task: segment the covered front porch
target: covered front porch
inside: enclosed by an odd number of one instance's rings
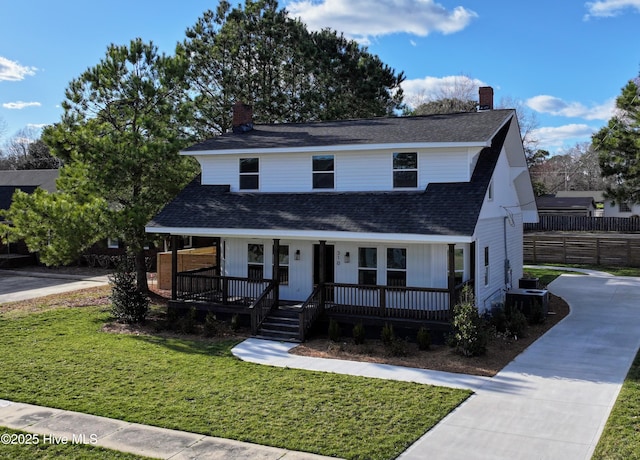
[[[317,244],[315,277],[312,289],[299,301],[282,300],[280,296],[281,277],[261,278],[226,276],[221,274],[219,259],[216,266],[194,270],[180,272],[172,265],[172,295],[171,308],[185,309],[192,308],[202,311],[243,316],[250,320],[252,335],[283,340],[304,341],[315,323],[321,318],[333,318],[343,322],[372,324],[384,322],[410,324],[416,326],[437,324],[441,327],[449,324],[453,307],[458,300],[465,285],[472,284],[473,276],[463,282],[456,270],[456,252],[454,243],[448,245],[448,268],[447,287],[422,287],[343,283],[327,278],[332,271],[330,265],[335,264],[326,241],[321,241]],[[281,273],[280,257],[272,257],[272,273]],[[273,254],[280,254],[279,240],[273,239]]]

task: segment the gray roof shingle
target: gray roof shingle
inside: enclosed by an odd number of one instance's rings
[[[410,117],[382,118],[291,124],[256,125],[253,130],[241,134],[227,133],[192,146],[183,152],[213,151],[245,149],[289,148],[296,147],[323,147],[339,145],[394,144],[419,143],[474,143],[489,142],[500,127],[513,115],[514,111],[509,109],[480,112],[463,113]]]

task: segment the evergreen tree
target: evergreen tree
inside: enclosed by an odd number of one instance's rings
[[[210,137],[224,132],[231,127],[231,107],[234,102],[241,101],[253,105],[256,123],[297,122],[392,115],[394,110],[401,107],[402,95],[400,84],[404,78],[356,43],[328,30],[310,33],[299,20],[290,18],[285,9],[279,9],[277,0],[246,0],[244,7],[231,8],[229,2],[221,1],[216,11],[207,11],[186,33],[187,39],[178,46],[177,53],[190,61],[189,81],[193,88],[196,118],[194,129],[200,137]]]
[[[616,100],[617,114],[609,120],[608,124],[592,136],[593,145],[599,153],[599,161],[603,177],[609,179],[610,185],[606,189],[606,195],[618,202],[640,203],[640,77],[628,82]]]
[[[64,161],[63,171],[71,170],[77,176],[75,181],[58,182],[58,196],[48,196],[44,192],[36,194],[31,202],[20,200],[12,205],[8,215],[15,225],[14,234],[25,234],[48,225],[47,231],[61,234],[60,238],[80,239],[81,244],[64,244],[52,239],[54,244],[59,244],[58,251],[45,261],[52,263],[64,262],[79,256],[78,250],[107,236],[122,238],[130,255],[135,258],[138,288],[147,291],[144,246],[147,240],[145,225],[195,174],[195,167],[189,159],[178,155],[178,151],[191,141],[184,128],[188,123],[188,92],[184,80],[185,65],[180,60],[159,55],[155,46],[136,38],[127,46],[110,46],[103,60],[70,83],[63,106],[64,114],[60,122],[45,129],[43,138],[56,156]],[[60,227],[65,225],[63,221],[18,220],[18,215],[26,209],[35,210],[49,202],[61,199],[81,201],[88,200],[96,206],[86,211],[88,221],[101,222],[98,228],[89,222],[78,235],[66,235]],[[30,242],[26,241],[32,251],[46,252],[43,239]]]

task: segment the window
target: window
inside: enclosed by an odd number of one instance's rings
[[[622,203],[619,203],[619,212],[631,212],[631,209],[628,203],[624,202],[620,202]]]
[[[392,286],[406,286],[406,249],[402,248],[387,248],[387,285]]]
[[[240,190],[257,190],[259,187],[259,158],[241,158],[239,163],[240,177]]]
[[[334,188],[334,155],[319,155],[312,157],[313,185],[313,189],[330,189]]]
[[[484,250],[484,282],[485,286],[489,284],[489,247],[485,247]]]
[[[118,249],[119,247],[119,239],[117,238],[108,238],[107,243],[107,247],[110,249]]]
[[[248,278],[254,280],[259,280],[264,279],[264,246],[261,244],[248,244]]]
[[[455,280],[456,284],[462,284],[464,277],[464,249],[455,249],[454,253],[455,255]]]
[[[494,197],[493,183],[493,179],[489,184],[488,191],[488,201],[493,201]]]
[[[417,187],[418,166],[417,165],[417,153],[393,153],[393,187],[398,188]]]
[[[289,246],[284,245],[279,247],[279,267],[278,280],[281,285],[289,285]]]
[[[358,285],[377,285],[377,248],[359,248],[358,261]]]

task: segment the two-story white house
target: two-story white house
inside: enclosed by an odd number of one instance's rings
[[[295,124],[253,125],[251,107],[236,103],[233,131],[185,149],[182,154],[195,156],[203,172],[146,226],[150,233],[218,238],[218,267],[180,274],[173,266],[173,305],[192,305],[202,309],[250,314],[254,333],[268,336],[272,329],[289,330],[289,338],[302,339],[320,314],[353,324],[362,321],[445,323],[463,285],[472,284],[480,311],[503,299],[507,289],[523,275],[523,222],[537,222],[536,205],[514,110],[484,110],[479,112],[413,117],[381,118]]]

